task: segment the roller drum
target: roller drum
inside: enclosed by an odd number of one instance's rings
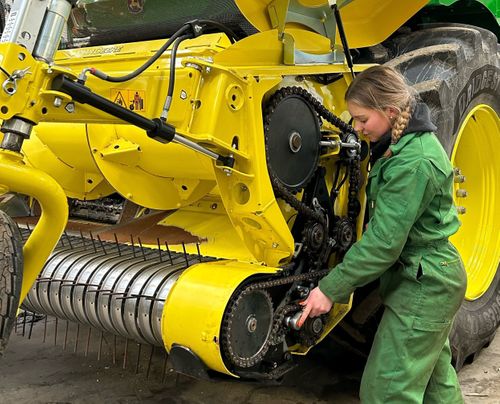
[[[182,272],[189,266],[199,262],[201,257],[163,251],[106,243],[94,243],[77,238],[71,238],[64,246],[60,243],[48,260],[40,276],[31,289],[23,304],[23,308],[30,311],[53,316],[61,319],[88,325],[94,328],[140,342],[163,346],[161,327],[161,321],[164,305],[172,287]],[[210,260],[204,257],[204,261]]]

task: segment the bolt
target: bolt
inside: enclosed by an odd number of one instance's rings
[[[54,102],[53,106],[54,105],[57,109],[58,108],[62,105],[62,98],[60,97],[55,97]]]
[[[454,167],[453,170],[454,175],[459,176],[457,175],[461,175],[461,169],[457,167]]]
[[[187,92],[185,90],[181,90],[180,94],[180,98],[183,100],[187,99]]]
[[[454,178],[454,182],[457,183],[464,183],[466,181],[466,177],[463,175],[456,175]]]
[[[456,194],[457,197],[463,197],[463,198],[468,196],[468,194],[466,190],[464,189],[457,189]]]
[[[24,30],[21,34],[21,37],[25,40],[30,40],[31,38],[31,34],[29,32],[25,31]]]
[[[272,243],[272,248],[276,248],[274,249],[278,248],[279,244],[275,242]]]
[[[72,113],[75,112],[75,104],[72,102],[70,102],[66,104],[65,109],[68,113]]]
[[[217,203],[213,203],[211,206],[212,211],[213,210],[217,209],[217,205],[218,207]]]
[[[290,150],[294,153],[295,153],[299,152],[302,146],[302,140],[301,135],[297,131],[293,131],[289,136],[289,144]]]
[[[466,212],[466,208],[462,206],[457,206],[456,209],[457,209],[457,213],[460,214],[465,214]]]
[[[232,175],[232,170],[228,168],[224,168],[223,171],[228,177]]]
[[[257,320],[254,315],[252,315],[248,317],[246,322],[247,330],[251,333],[255,332],[257,328]]]

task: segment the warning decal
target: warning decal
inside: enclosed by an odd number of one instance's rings
[[[145,111],[145,91],[143,90],[116,89],[111,89],[111,99],[115,103],[119,105],[132,111],[139,112]]]

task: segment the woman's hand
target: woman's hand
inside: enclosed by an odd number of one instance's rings
[[[316,286],[310,293],[306,300],[300,303],[303,307],[303,311],[301,316],[298,322],[298,326],[301,328],[307,317],[316,317],[322,314],[326,313],[330,311],[333,305],[332,300],[328,297]]]

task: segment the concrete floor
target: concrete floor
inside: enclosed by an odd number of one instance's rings
[[[220,376],[212,381],[201,381],[178,375],[170,371],[163,352],[159,348],[152,353],[149,347],[142,347],[140,351],[137,344],[105,336],[102,340],[101,359],[97,360],[101,343],[100,333],[94,332],[89,333],[87,328],[69,324],[66,331],[66,322],[58,322],[57,335],[55,339],[55,322],[52,318],[45,324],[43,320],[34,324],[29,338],[30,330],[29,323],[23,328],[21,323],[12,338],[4,358],[0,359],[0,403],[37,403],[196,403],[218,404],[225,402],[257,404],[262,403],[358,403],[357,394],[363,366],[363,360],[330,341],[317,347],[306,357],[299,360],[299,366],[287,375],[280,385],[243,381]],[[485,350],[474,363],[465,367],[459,374],[466,403],[500,403],[500,336]]]

